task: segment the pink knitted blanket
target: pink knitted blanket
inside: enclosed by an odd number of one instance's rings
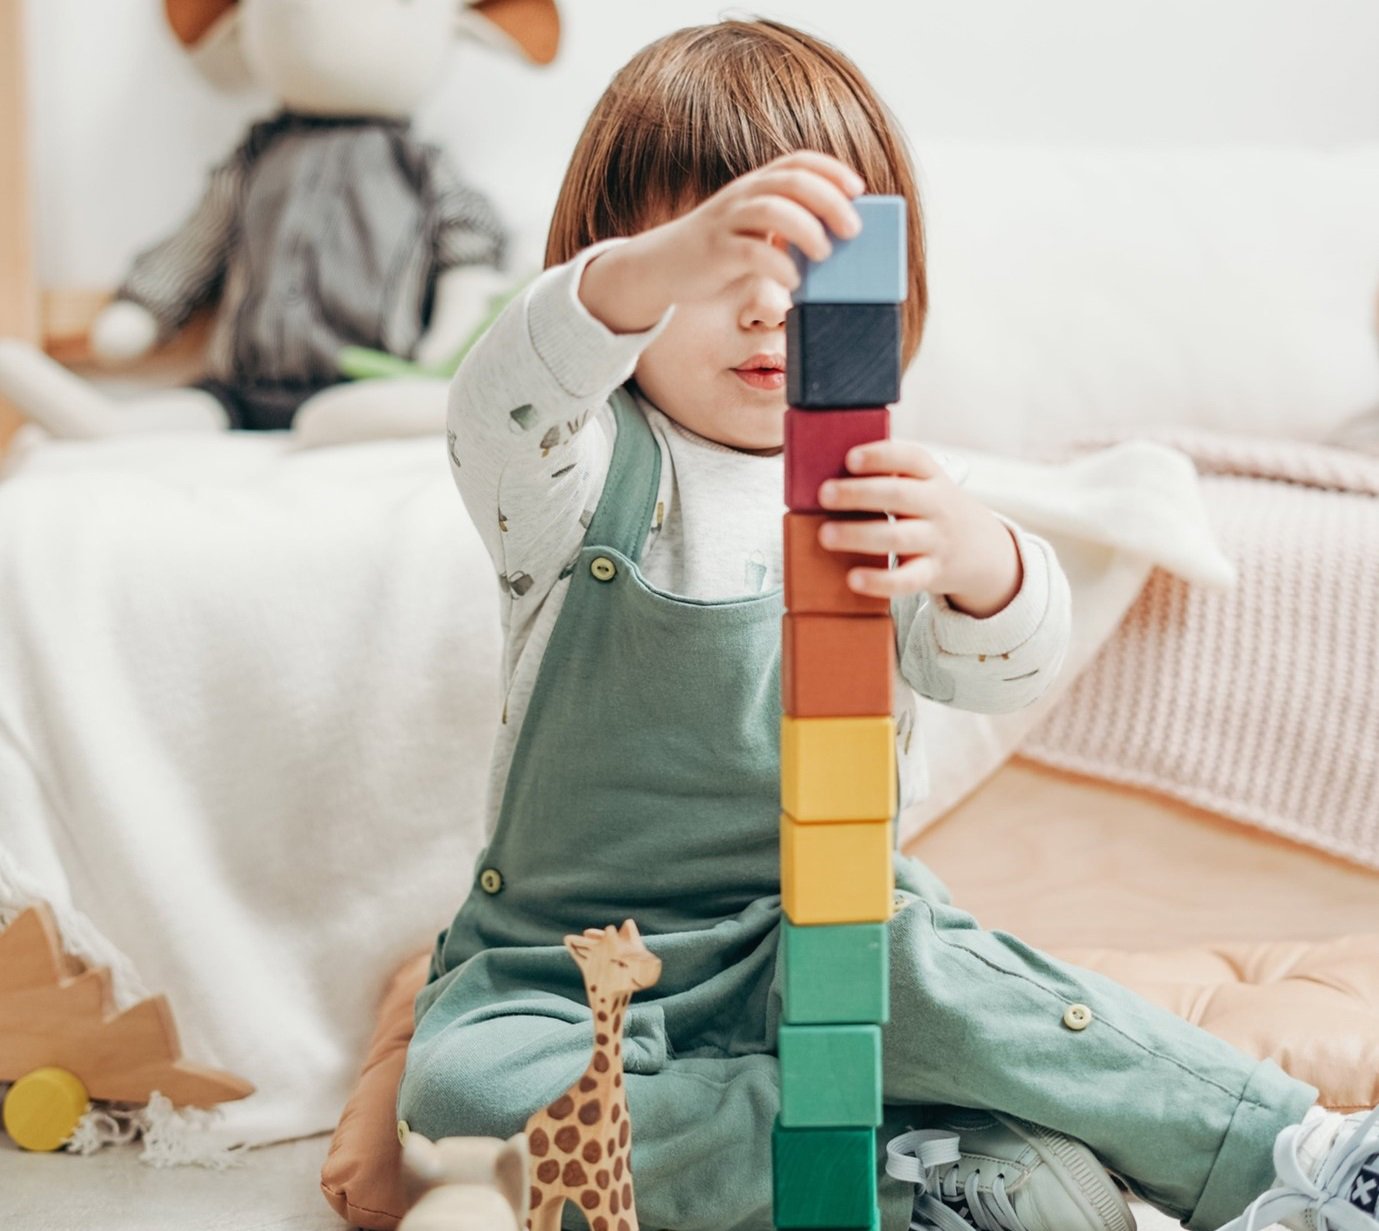
[[[1239,569],[1239,583],[1225,592],[1202,589],[1156,569],[1114,637],[1023,744],[1022,754],[1054,766],[1157,791],[1371,867],[1379,868],[1379,456],[1290,441],[1182,430],[1152,437],[1191,455],[1202,477],[1203,493],[1222,547]]]

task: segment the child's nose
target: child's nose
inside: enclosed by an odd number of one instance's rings
[[[783,327],[792,301],[789,292],[779,283],[769,278],[761,277],[752,279],[748,282],[740,314],[740,325],[744,328],[757,328],[778,329]]]

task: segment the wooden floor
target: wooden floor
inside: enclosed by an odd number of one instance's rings
[[[929,864],[953,891],[956,903],[975,915],[985,928],[1006,930],[1043,949],[1084,946],[1153,949],[1217,940],[1317,939],[1353,932],[1379,932],[1379,874],[1140,790],[1099,783],[1016,758],[952,812],[908,845],[907,850]]]

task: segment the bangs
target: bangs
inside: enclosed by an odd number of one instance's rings
[[[901,195],[908,203],[910,294],[904,306],[906,363],[917,350],[926,307],[921,218],[911,165],[899,126],[851,61],[826,43],[778,22],[729,21],[678,31],[644,48],[615,76],[586,123],[562,185],[547,243],[546,266],[561,264],[592,243],[615,236],[631,236],[690,209],[737,178],[797,149],[816,150],[837,158],[862,175],[868,193]]]

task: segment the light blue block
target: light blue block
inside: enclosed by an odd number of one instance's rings
[[[780,1124],[787,1128],[846,1127],[874,1128],[882,1122],[882,1096],[881,1032],[878,1025],[780,1026],[778,1037],[780,1076]]]
[[[850,240],[830,234],[834,250],[824,262],[813,263],[794,247],[790,250],[802,280],[792,296],[794,303],[896,303],[906,300],[908,276],[905,200],[901,196],[865,195],[852,199],[863,225],[860,233]]]

